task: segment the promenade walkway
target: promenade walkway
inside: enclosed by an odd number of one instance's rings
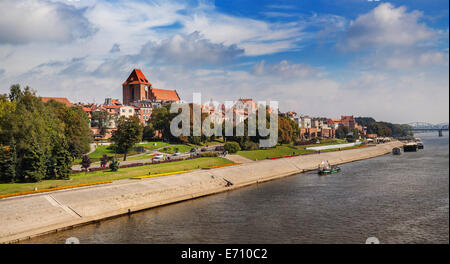
[[[249,163],[254,161],[252,160],[251,160],[242,156],[234,154],[227,154],[225,158],[236,163]]]

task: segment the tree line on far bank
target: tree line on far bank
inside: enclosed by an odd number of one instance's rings
[[[362,126],[367,126],[367,134],[376,134],[382,137],[392,137],[390,136],[397,137],[408,136],[412,135],[412,127],[406,124],[396,124],[387,122],[377,121],[373,118],[369,117],[356,117],[355,119],[358,124]]]

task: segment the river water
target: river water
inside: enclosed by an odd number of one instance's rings
[[[415,135],[422,138],[426,149],[413,153],[403,153],[399,156],[387,155],[367,160],[341,165],[342,172],[328,176],[319,176],[314,172],[305,173],[228,192],[157,208],[61,232],[35,238],[23,243],[64,243],[68,237],[77,237],[81,243],[364,243],[368,237],[377,237],[381,243],[449,243],[449,138],[447,132],[440,138],[435,132]]]

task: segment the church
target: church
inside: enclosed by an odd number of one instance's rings
[[[131,73],[127,79],[123,84],[123,105],[132,105],[137,104],[142,101],[149,101],[153,103],[157,103],[162,105],[166,104],[180,101],[180,98],[176,90],[171,90],[157,89],[152,87],[152,85],[145,76],[140,69],[134,69]]]

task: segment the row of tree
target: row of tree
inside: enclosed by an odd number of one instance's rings
[[[374,118],[368,117],[355,117],[356,122],[362,126],[367,126],[367,133],[372,134],[376,134],[383,137],[388,137],[392,136],[396,137],[412,135],[412,127],[406,124],[395,124],[393,123],[376,121]]]
[[[184,136],[174,137],[170,131],[170,125],[172,121],[179,113],[170,113],[170,105],[159,108],[153,110],[149,123],[143,130],[143,139],[149,141],[153,140],[156,138],[161,138],[166,141],[173,142],[197,144],[204,143],[214,140],[216,137],[215,135],[209,136],[205,135],[204,131],[201,131],[200,136],[193,136],[193,125],[195,116],[193,114],[193,110],[196,105],[190,104],[190,136]],[[225,141],[233,141],[238,143],[243,150],[250,150],[257,149],[259,141],[268,137],[266,136],[261,136],[258,130],[256,132],[256,136],[248,136],[248,119],[245,119],[244,124],[244,136],[236,136],[236,121],[232,124],[226,123],[232,121],[226,121],[222,123],[221,130],[221,135],[225,135],[225,129],[228,125],[233,128],[233,136],[224,136]],[[291,119],[284,116],[278,116],[278,143],[290,143],[296,140],[299,134],[299,126]],[[269,113],[266,113],[266,127],[269,128],[270,124]],[[203,123],[208,116],[207,113],[201,113],[201,120]],[[210,128],[214,128],[212,124]]]
[[[68,107],[52,100],[45,104],[28,86],[23,89],[18,85],[12,85],[9,94],[0,95],[0,182],[35,182],[44,179],[68,179],[71,169],[71,161],[89,151],[89,144],[92,139],[88,117],[79,107]]]

